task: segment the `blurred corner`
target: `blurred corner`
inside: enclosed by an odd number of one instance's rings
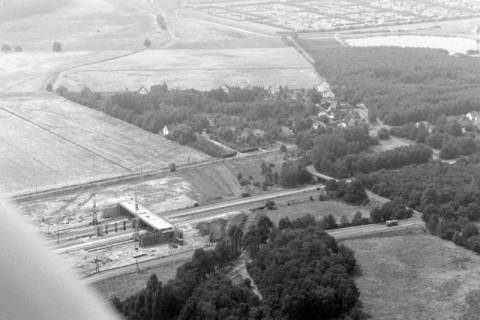
[[[107,302],[79,279],[73,270],[69,269],[59,257],[55,255],[40,237],[34,227],[28,223],[18,210],[4,200],[0,200],[0,268],[0,319],[7,320],[118,320],[123,318],[114,312]]]

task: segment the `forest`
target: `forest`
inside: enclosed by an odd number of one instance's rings
[[[339,178],[344,178],[353,176],[358,173],[365,173],[382,169],[392,169],[399,168],[406,165],[424,163],[430,161],[432,157],[432,150],[427,146],[420,144],[409,146],[400,147],[378,153],[373,153],[369,152],[368,147],[372,146],[375,142],[369,134],[367,125],[343,129],[339,128],[331,132],[322,134],[314,140],[311,155],[311,160],[317,170],[326,174]]]
[[[323,231],[320,223],[301,223],[306,220],[301,218],[279,229],[265,216],[260,216],[256,223],[251,226],[244,236],[237,226],[229,230],[227,239],[222,240],[213,250],[205,251],[200,249],[195,252],[191,261],[184,264],[178,270],[175,278],[164,284],[153,274],[146,283],[146,288],[122,301],[116,298],[111,301],[114,307],[129,320],[162,320],[166,319],[199,320],[244,320],[333,319],[358,320],[367,319],[362,311],[358,290],[353,279],[358,270],[353,252]],[[251,261],[247,267],[261,294],[261,298],[253,293],[250,279],[234,285],[228,277],[229,266],[245,249],[250,255]]]
[[[369,108],[369,118],[374,121],[377,117],[389,125],[400,125],[411,122],[426,121],[433,122],[441,115],[456,115],[465,114],[470,111],[480,110],[480,80],[478,76],[480,69],[480,60],[466,56],[456,57],[450,56],[447,51],[430,49],[383,47],[360,48],[348,47],[322,47],[321,42],[303,40],[299,42],[315,59],[317,72],[326,78],[338,98],[355,106],[360,103],[364,103]]]
[[[407,166],[396,170],[382,170],[366,174],[359,174],[356,179],[373,192],[391,199],[402,199],[406,205],[423,213],[422,217],[429,231],[434,234],[480,253],[480,239],[478,227],[474,223],[480,219],[480,172],[478,155],[461,160],[454,164],[447,164],[437,161],[424,164]]]

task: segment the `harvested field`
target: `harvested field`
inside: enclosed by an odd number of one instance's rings
[[[263,30],[262,25],[248,26],[246,27],[230,21],[215,21],[216,19],[211,16],[203,15],[199,15],[191,11],[185,10],[178,10],[177,12],[166,15],[170,30],[174,30],[173,41],[167,45],[172,48],[205,49],[211,49],[216,48],[221,49],[275,47],[283,47],[285,46],[277,36],[272,36],[265,33],[271,33],[271,30]]]
[[[225,85],[236,86],[261,86],[265,87],[281,85],[287,85],[291,88],[310,88],[321,81],[312,66],[296,51],[292,48],[251,48],[247,49],[203,49],[149,50],[122,58],[78,68],[61,74],[55,87],[64,86],[73,91],[81,90],[85,85],[95,91],[123,91],[127,88],[134,91],[142,86],[149,87],[156,84],[166,83],[169,87],[178,88],[193,88],[201,90],[208,90]]]
[[[445,319],[478,320],[480,299],[480,291],[477,279],[480,272],[480,257],[473,252],[428,234],[413,234],[415,235],[362,239],[344,242],[353,250],[362,270],[362,274],[357,280],[357,284],[361,292],[361,299],[364,304],[364,310],[376,320]]]
[[[164,168],[170,163],[183,164],[205,160],[207,156],[199,153],[190,148],[179,145],[158,135],[155,135],[91,109],[72,103],[60,98],[48,96],[4,98],[0,101],[0,115],[2,126],[0,133],[0,151],[2,155],[0,169],[3,173],[0,179],[0,188],[12,194],[63,186],[122,175],[143,170]]]

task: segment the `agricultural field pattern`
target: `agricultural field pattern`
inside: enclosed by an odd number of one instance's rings
[[[0,117],[2,125],[0,132],[0,148],[2,155],[0,162],[1,179],[0,184],[2,189],[11,193],[40,191],[45,188],[59,187],[71,184],[85,183],[109,177],[113,177],[146,170],[165,168],[172,162],[180,164],[204,160],[208,157],[187,147],[181,146],[159,135],[153,134],[121,121],[112,118],[94,110],[57,98],[36,96],[32,97],[3,98],[0,103]]]

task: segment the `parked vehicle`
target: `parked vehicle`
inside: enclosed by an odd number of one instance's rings
[[[386,222],[386,226],[390,227],[395,226],[396,226],[400,223],[399,222],[398,220],[389,220],[387,221]]]

